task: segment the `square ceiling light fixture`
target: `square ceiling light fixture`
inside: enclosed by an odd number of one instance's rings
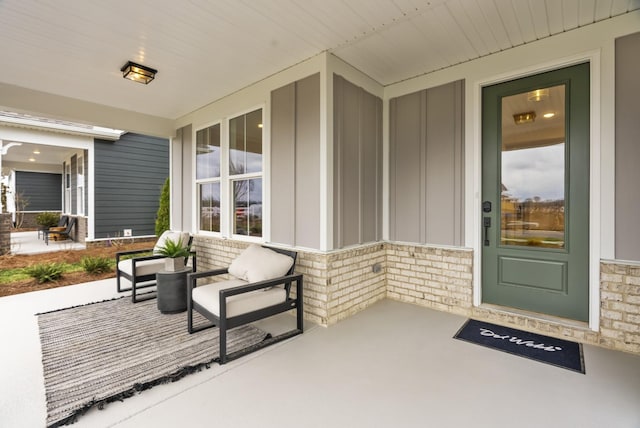
[[[514,121],[516,125],[520,125],[522,124],[534,122],[536,117],[536,113],[533,111],[529,111],[531,112],[518,113],[513,115]]]
[[[141,65],[129,61],[120,69],[123,73],[123,77],[130,80],[141,83],[146,84],[150,83],[155,77],[157,70]]]

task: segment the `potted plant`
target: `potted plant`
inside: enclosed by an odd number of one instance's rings
[[[185,260],[190,256],[190,248],[182,243],[182,239],[175,241],[170,238],[167,238],[164,243],[165,244],[157,249],[156,254],[166,257],[165,262],[165,270],[168,271],[173,272],[181,270],[185,268]]]

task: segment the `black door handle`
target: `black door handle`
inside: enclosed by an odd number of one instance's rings
[[[491,218],[489,217],[484,217],[483,219],[484,233],[484,246],[489,246],[490,242],[488,236],[488,230],[491,226]]]

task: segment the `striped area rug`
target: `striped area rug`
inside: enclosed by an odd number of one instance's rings
[[[162,383],[172,382],[210,365],[218,356],[218,328],[213,328],[190,335],[187,331],[186,312],[177,314],[162,314],[157,309],[155,299],[133,304],[127,297],[38,315],[38,319],[42,349],[47,407],[47,426],[55,427],[74,422],[78,416],[94,406],[101,408],[109,402],[120,401],[141,391]],[[229,331],[227,339],[228,352],[233,352],[258,343],[266,337],[266,333],[252,326],[243,326]],[[198,314],[194,314],[195,325],[207,322]]]

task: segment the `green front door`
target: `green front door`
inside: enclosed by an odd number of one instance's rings
[[[581,64],[483,88],[482,151],[482,239],[482,302],[588,322],[589,268],[589,64]]]

